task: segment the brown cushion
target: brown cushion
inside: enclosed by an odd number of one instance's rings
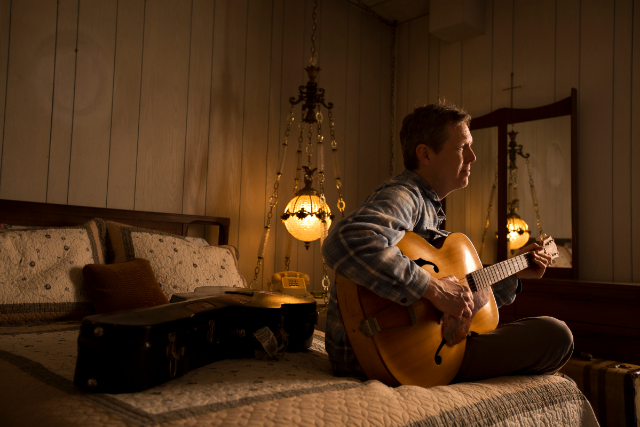
[[[102,313],[130,309],[149,307],[170,303],[160,288],[150,264],[147,260],[136,258],[130,261],[115,264],[103,265],[92,264],[86,265],[83,269],[87,290],[94,305],[97,313]]]

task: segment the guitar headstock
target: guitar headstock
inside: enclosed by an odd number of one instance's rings
[[[547,234],[542,234],[539,239],[539,243],[543,248],[544,252],[551,256],[553,260],[560,256],[555,242],[552,237],[545,235]]]

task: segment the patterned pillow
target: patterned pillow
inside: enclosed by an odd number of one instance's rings
[[[237,261],[234,252],[231,248],[212,246],[201,247],[190,242],[179,236],[142,228],[132,227],[127,225],[106,221],[107,233],[107,248],[109,256],[109,261],[115,263],[128,261],[138,257],[149,261],[162,290],[169,300],[174,293],[193,292],[196,287],[208,286],[246,287],[246,282],[237,269]]]
[[[86,264],[95,264],[104,263],[106,228],[102,219],[94,219],[81,226],[68,227],[16,229],[0,233],[0,324],[27,324],[40,321],[68,319],[79,319],[93,312],[93,307],[85,290],[82,269]]]

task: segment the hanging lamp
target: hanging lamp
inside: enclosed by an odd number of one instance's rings
[[[312,241],[321,239],[321,245],[334,218],[326,201],[324,190],[325,175],[324,152],[324,137],[322,131],[323,115],[321,111],[322,106],[327,110],[335,181],[338,194],[337,208],[344,218],[345,203],[342,197],[342,185],[338,165],[337,146],[332,115],[333,103],[325,101],[325,90],[319,87],[317,81],[318,73],[321,69],[317,66],[317,55],[315,47],[316,36],[317,0],[314,0],[313,4],[310,64],[304,68],[308,76],[307,84],[299,86],[298,96],[289,98],[290,110],[287,120],[284,141],[281,148],[274,190],[269,200],[270,207],[258,251],[258,259],[253,278],[249,288],[256,288],[258,276],[263,263],[274,210],[278,201],[278,192],[288,146],[288,140],[294,120],[295,105],[302,104],[299,126],[297,158],[293,192],[295,196],[287,205],[281,218],[288,232],[284,261],[285,271],[289,270],[292,245],[292,237],[303,241],[307,249]],[[322,285],[326,294],[330,284],[327,268],[323,258],[323,274]],[[307,141],[306,152],[307,162],[306,166],[302,166],[302,148],[306,131]],[[316,167],[312,169],[312,154],[314,146],[314,133],[317,156]],[[314,174],[317,169],[318,175],[318,191],[313,188]],[[305,185],[302,189],[298,189],[303,169],[303,178]]]

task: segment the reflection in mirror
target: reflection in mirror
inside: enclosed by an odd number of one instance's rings
[[[484,265],[490,265],[505,260],[514,254],[509,251],[507,222],[510,210],[510,193],[509,176],[511,132],[517,132],[514,143],[516,151],[521,144],[523,155],[528,155],[528,164],[524,157],[516,155],[517,169],[517,198],[518,215],[528,224],[531,235],[522,239],[531,241],[539,237],[540,232],[535,206],[537,205],[541,228],[544,233],[554,238],[561,256],[549,270],[545,273],[545,277],[556,279],[578,279],[579,244],[576,231],[578,198],[577,189],[577,90],[572,88],[571,96],[547,105],[525,109],[501,108],[483,116],[473,118],[469,127],[474,140],[473,148],[478,160],[472,164],[468,187],[451,193],[445,200],[446,223],[445,229],[466,234],[474,244]],[[532,196],[530,177],[534,184],[535,196]],[[493,200],[491,196],[495,181],[496,187]]]
[[[516,142],[522,146],[522,154],[529,154],[528,159],[516,155],[517,179],[518,214],[528,224],[530,232],[530,242],[538,238],[540,227],[545,234],[553,237],[561,254],[552,267],[572,267],[571,181],[571,116],[563,116],[553,118],[514,124],[513,130],[517,131]],[[531,191],[531,179],[534,185],[540,222],[538,227],[533,195]],[[516,251],[509,251],[510,257]]]

